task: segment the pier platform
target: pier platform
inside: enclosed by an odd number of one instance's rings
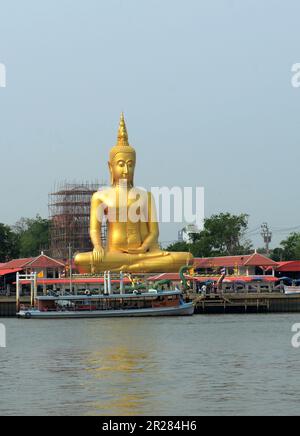
[[[300,312],[300,295],[286,295],[282,293],[243,293],[223,293],[211,294],[204,296],[200,296],[199,294],[191,293],[188,294],[188,298],[194,302],[195,306],[195,313],[201,314],[205,314],[213,313],[217,314],[226,313],[277,313]]]
[[[12,297],[0,297],[0,317],[15,317],[16,315],[16,299],[13,295]],[[30,297],[21,297],[20,299],[20,303],[22,304],[29,305],[30,303]]]

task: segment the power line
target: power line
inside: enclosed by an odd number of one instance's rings
[[[276,230],[276,227],[274,232],[276,233],[289,232],[299,230],[300,230],[300,226],[295,226],[297,227],[283,228],[279,228],[279,229],[277,228]]]
[[[276,227],[272,228],[272,234],[283,234],[295,231],[300,231],[300,226],[296,226],[294,227],[285,227],[287,228],[281,227]],[[259,227],[245,232],[245,236],[255,236],[261,234],[261,227]]]
[[[257,234],[257,231],[261,229],[261,226],[259,226],[257,227],[246,232],[245,231],[245,235]]]

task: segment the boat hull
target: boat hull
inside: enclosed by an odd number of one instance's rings
[[[175,307],[142,309],[110,310],[88,311],[49,311],[45,312],[37,310],[22,310],[16,314],[19,318],[32,319],[60,319],[83,318],[97,318],[120,317],[142,317],[165,316],[186,316],[193,315],[194,311],[194,307],[193,303],[184,303],[179,306]]]
[[[286,296],[287,295],[299,295],[300,293],[300,287],[298,286],[285,286],[284,288]]]

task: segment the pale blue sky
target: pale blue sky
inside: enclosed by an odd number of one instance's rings
[[[300,2],[272,0],[180,0],[25,0],[2,0],[0,7],[0,61],[7,67],[7,89],[0,88],[1,207],[0,222],[12,224],[21,216],[47,215],[48,194],[57,180],[90,180],[107,178],[107,158],[110,147],[114,145],[120,110],[125,111],[130,140],[138,152],[137,184],[147,186],[204,186],[206,190],[206,214],[228,211],[235,213],[246,212],[251,215],[250,228],[254,228],[266,220],[273,229],[300,225],[300,210],[298,198],[300,151],[300,90],[291,87],[291,65],[300,61]],[[163,225],[161,240],[176,239],[178,225],[168,228]],[[282,239],[283,234],[276,234],[275,242]]]

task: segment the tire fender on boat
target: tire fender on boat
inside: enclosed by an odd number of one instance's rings
[[[32,318],[30,317],[32,316],[30,312],[26,312],[25,314],[25,318],[28,319]]]

